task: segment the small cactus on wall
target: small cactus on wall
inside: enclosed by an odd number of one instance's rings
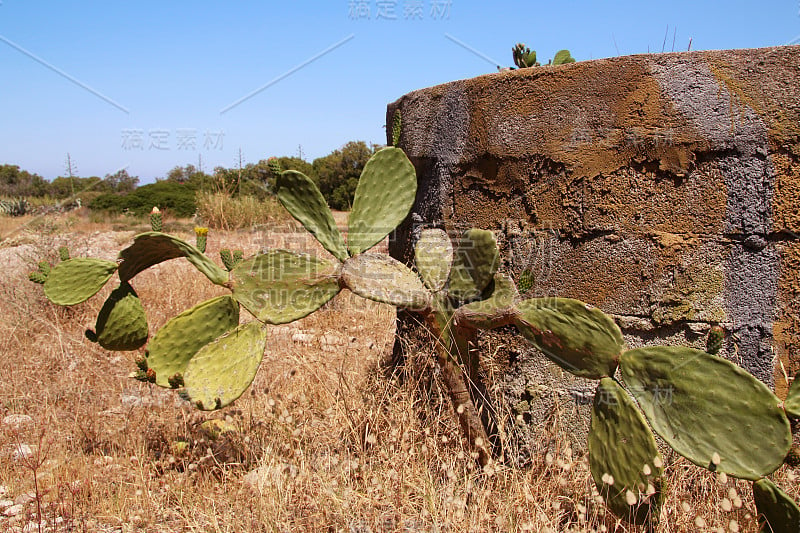
[[[512,49],[512,54],[514,62],[517,68],[528,68],[541,66],[537,59],[536,53],[522,43],[517,43]],[[564,49],[557,52],[552,60],[548,61],[548,65],[560,65],[570,63],[574,63],[575,59],[570,54],[569,50]]]
[[[416,169],[402,150],[392,145],[375,153],[362,172],[351,213],[347,240],[340,233],[317,185],[305,175],[294,170],[281,171],[277,178],[278,201],[334,256],[332,260],[285,250],[269,250],[249,258],[225,249],[220,253],[224,269],[204,254],[205,240],[194,246],[177,237],[156,231],[141,234],[119,254],[119,263],[83,258],[64,260],[45,275],[44,292],[53,303],[71,306],[92,297],[116,272],[121,283],[107,300],[90,338],[113,350],[132,350],[147,346],[146,357],[139,360],[136,378],[176,390],[200,409],[219,409],[235,401],[251,384],[266,349],[268,325],[290,323],[316,311],[345,288],[362,297],[415,312],[434,337],[437,361],[466,441],[483,466],[497,453],[476,407],[479,355],[470,345],[477,331],[511,326],[557,366],[579,377],[597,380],[588,441],[591,475],[612,512],[634,523],[653,523],[662,502],[664,461],[656,445],[655,435],[698,467],[753,481],[754,497],[766,531],[791,531],[800,518],[797,504],[766,478],[784,463],[792,444],[789,416],[798,417],[799,386],[795,385],[783,403],[762,383],[733,363],[704,351],[678,346],[652,346],[628,350],[617,323],[599,309],[570,298],[525,298],[534,281],[530,271],[520,278],[520,286],[500,270],[500,253],[492,231],[474,228],[455,236],[435,227],[422,229],[414,247],[414,267],[370,251],[408,216],[417,194]],[[131,282],[138,273],[160,262],[183,257],[229,294],[205,301],[171,319],[147,342],[146,319]],[[397,142],[401,122],[396,119],[392,137]],[[240,324],[241,308],[253,317]]]

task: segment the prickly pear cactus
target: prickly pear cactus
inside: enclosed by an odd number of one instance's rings
[[[794,418],[800,418],[800,379],[800,375],[795,377],[787,395],[786,399],[784,403],[784,407],[788,415]]]
[[[173,388],[169,380],[177,375],[183,375],[189,362],[203,346],[234,329],[239,324],[239,305],[231,296],[225,295],[203,302],[169,320],[155,335],[149,344],[145,370],[152,369],[155,373],[155,383],[160,386]]]
[[[652,427],[674,450],[699,466],[745,479],[756,480],[771,473],[781,465],[791,445],[790,425],[777,397],[763,384],[746,371],[728,361],[699,350],[676,346],[655,346],[623,352],[620,363],[622,377],[638,402]]]
[[[185,391],[198,408],[205,410],[218,409],[228,405],[241,396],[253,381],[266,349],[267,333],[262,323],[255,321],[243,325],[202,347],[189,361],[183,376]]]
[[[149,332],[144,308],[135,291],[127,282],[123,282],[120,286],[111,293],[101,309],[97,319],[94,331],[87,330],[86,335],[89,339],[100,344],[104,349],[117,351],[127,351],[136,350],[141,347],[147,342]]]
[[[62,261],[66,261],[70,259],[70,255],[69,248],[66,246],[62,246],[58,249],[60,260]]]
[[[447,286],[447,290],[450,297],[463,303],[480,299],[488,285],[492,281],[499,266],[499,251],[494,236],[491,231],[476,229],[470,229],[463,234],[455,251],[455,255]]]
[[[663,460],[659,452],[652,432],[630,396],[612,378],[603,378],[598,385],[594,398],[588,444],[591,474],[599,491],[615,514],[635,523],[645,523],[652,517],[657,517],[661,498],[660,493]]]
[[[764,478],[753,483],[753,492],[756,508],[758,512],[758,520],[761,531],[768,533],[795,533],[800,531],[800,507],[783,491],[768,479]]]
[[[399,143],[400,139],[402,125],[402,121],[401,112],[398,110],[396,110],[393,117],[392,134],[392,146],[397,147]]]
[[[217,285],[226,286],[229,277],[228,272],[218,266],[202,252],[195,247],[172,235],[156,232],[147,232],[136,236],[132,245],[122,250],[119,254],[120,263],[119,268],[119,276],[122,281],[128,281],[142,271],[158,263],[180,257],[184,257],[210,280]]]
[[[527,68],[537,66],[540,64],[536,61],[536,52],[531,50],[522,43],[519,43],[512,48],[512,52],[515,65],[519,68]]]
[[[301,223],[320,243],[327,250],[340,261],[344,261],[348,256],[346,246],[334,220],[333,215],[324,198],[315,183],[309,178],[300,172],[289,170],[280,174],[277,183],[277,195],[278,199],[291,215]]]
[[[550,359],[562,368],[578,376],[594,379],[613,376],[618,364],[620,354],[625,345],[621,332],[615,322],[598,309],[577,300],[562,298],[536,298],[523,301],[517,304],[518,314],[516,324],[522,335]]]
[[[552,65],[559,65],[563,64],[574,63],[575,59],[570,54],[569,50],[564,49],[557,52],[554,57],[552,61]]]
[[[84,302],[96,294],[106,283],[118,268],[116,263],[99,259],[87,258],[76,258],[64,260],[51,270],[44,284],[44,292],[48,299],[55,304],[65,306],[75,305]]]
[[[349,221],[348,249],[352,256],[367,251],[381,241],[406,218],[415,200],[417,185],[415,169],[402,150],[394,147],[387,147],[376,152],[366,164],[360,178],[355,194]]]

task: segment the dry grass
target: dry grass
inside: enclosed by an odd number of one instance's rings
[[[380,532],[421,531],[638,531],[606,513],[594,490],[584,454],[542,427],[543,442],[556,443],[526,471],[496,465],[481,471],[464,448],[444,390],[426,353],[411,355],[402,377],[388,368],[385,361],[394,340],[393,309],[342,293],[322,310],[301,321],[272,329],[267,353],[253,387],[234,406],[215,413],[198,413],[172,394],[129,379],[135,353],[109,353],[86,340],[82,331],[92,325],[104,297],[67,309],[52,307],[24,276],[40,256],[54,258],[56,246],[69,243],[73,251],[111,259],[133,233],[77,233],[35,235],[35,243],[0,249],[0,265],[4,270],[0,316],[0,416],[29,415],[32,421],[0,425],[0,484],[9,490],[0,499],[21,500],[38,486],[41,517],[52,525],[47,531],[124,531],[173,532],[308,531]],[[718,477],[671,457],[666,502],[657,531],[737,531],[755,530],[752,501],[747,483]],[[151,268],[133,281],[146,306],[152,332],[177,313],[221,292],[184,262],[174,261]],[[208,248],[213,258],[220,247],[241,247],[249,255],[265,246],[310,247],[296,235],[252,233],[211,234]],[[15,518],[0,517],[0,531],[38,531],[36,497]],[[213,440],[199,426],[213,418],[226,419],[240,429]],[[795,496],[799,494],[794,472],[784,469],[776,476]],[[13,459],[21,443],[32,447],[27,460]]]
[[[233,197],[223,192],[209,192],[199,191],[196,196],[197,212],[201,223],[209,227],[224,230],[231,230],[261,226],[274,223],[278,220],[285,217],[285,211],[279,204],[276,199],[271,197],[264,200],[260,200],[252,196]]]

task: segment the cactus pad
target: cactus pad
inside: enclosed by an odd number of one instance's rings
[[[77,258],[63,261],[54,267],[50,272],[44,284],[44,293],[49,300],[58,305],[66,306],[78,304],[90,298],[101,289],[117,269],[116,263],[99,259],[89,258]]]
[[[420,237],[415,246],[415,265],[426,286],[433,291],[439,291],[444,287],[450,274],[453,260],[453,249],[452,244],[446,232],[440,229],[427,229],[422,231]]]
[[[399,143],[400,139],[402,124],[402,118],[401,113],[398,108],[393,115],[392,134],[392,146],[397,147]]]
[[[612,378],[602,378],[596,390],[588,439],[590,469],[598,490],[614,513],[635,523],[643,523],[653,516],[658,516],[660,478],[663,471],[663,463],[652,432],[630,396]]]
[[[375,153],[365,165],[355,192],[354,200],[349,220],[348,247],[351,255],[356,255],[369,249],[381,241],[405,219],[414,203],[417,187],[415,168],[402,150],[394,147],[386,147]]]
[[[466,302],[479,299],[485,289],[493,279],[499,265],[499,253],[496,241],[491,231],[472,228],[465,232],[460,239],[456,248],[454,261],[448,283],[448,292],[451,297],[461,302]]]
[[[98,343],[107,350],[122,351],[136,350],[141,347],[147,342],[148,334],[148,326],[144,309],[137,295],[133,289],[127,282],[123,282],[120,286],[111,293],[102,308],[97,318],[94,335]]]
[[[264,354],[267,336],[266,329],[261,323],[255,321],[240,326],[201,348],[189,362],[184,373],[185,391],[198,408],[205,410],[219,409],[233,402],[249,387],[253,380]]]
[[[228,281],[228,273],[217,265],[201,251],[188,243],[174,236],[157,232],[146,232],[136,236],[132,245],[122,250],[119,254],[121,261],[119,268],[119,273],[121,281],[128,281],[142,271],[156,264],[175,258],[184,257],[215,284],[224,286]]]
[[[563,49],[556,53],[552,62],[552,65],[558,65],[570,63],[574,63],[575,59],[570,54],[569,50]]]
[[[772,472],[780,466],[791,445],[790,425],[778,399],[769,388],[743,369],[725,360],[702,351],[680,346],[655,346],[631,350],[622,354],[620,364],[623,379],[637,400],[654,430],[676,451],[697,465],[745,479],[755,480]]]
[[[342,283],[353,292],[362,297],[376,301],[404,308],[418,310],[427,309],[431,302],[431,296],[416,273],[400,262],[388,256],[375,254],[362,254],[351,258],[345,262],[342,271]]]
[[[800,418],[800,375],[796,376],[790,388],[784,403],[785,410],[788,415],[794,418]]]
[[[348,256],[344,240],[339,232],[330,209],[316,184],[309,178],[302,173],[292,170],[287,170],[279,175],[277,179],[277,197],[281,203],[295,219],[299,221],[322,245],[326,249],[340,261],[346,260]]]
[[[335,296],[340,291],[338,265],[307,255],[284,250],[274,250],[267,253],[258,255],[237,265],[231,273],[233,296],[238,302],[260,320],[272,324],[283,324],[302,318],[315,311]]]
[[[549,358],[564,369],[578,376],[594,379],[613,376],[618,364],[619,355],[624,347],[624,341],[620,330],[613,320],[598,309],[577,300],[562,298],[535,298],[521,301],[517,306],[518,315],[515,323],[524,337],[533,344]]]
[[[512,280],[503,274],[496,274],[492,294],[488,299],[471,303],[458,308],[456,312],[457,321],[463,321],[476,328],[490,329],[502,326],[512,322],[517,314],[514,305],[517,294],[516,288]]]
[[[761,531],[769,533],[797,533],[800,529],[800,507],[783,491],[768,479],[764,478],[753,483],[753,492],[755,504],[759,515],[758,519]]]
[[[230,296],[226,295],[205,301],[178,315],[170,320],[155,334],[148,347],[147,366],[156,372],[156,384],[163,387],[170,387],[169,378],[176,374],[183,374],[190,359],[205,345],[235,328],[239,322],[239,304]]]

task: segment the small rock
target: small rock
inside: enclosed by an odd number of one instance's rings
[[[3,515],[7,517],[11,517],[16,516],[22,512],[23,510],[23,506],[18,504],[10,506],[4,510]]]
[[[22,414],[11,414],[3,418],[3,425],[7,425],[13,427],[11,428],[17,429],[23,425],[32,424],[34,420],[30,416]]]

